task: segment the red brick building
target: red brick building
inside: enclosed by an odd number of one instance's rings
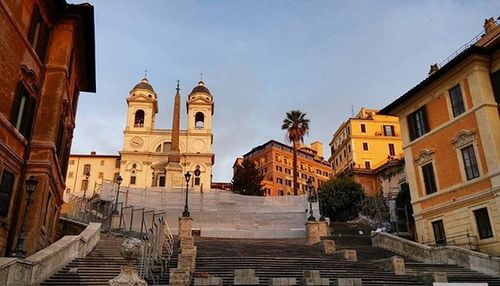
[[[24,247],[28,256],[55,241],[57,234],[57,224],[62,201],[65,177],[75,120],[79,91],[95,92],[94,15],[93,8],[90,4],[70,5],[63,0],[49,1],[41,0],[35,1],[0,0],[0,213],[0,256],[10,256],[17,243],[24,214],[27,196],[25,189],[25,182],[30,176],[34,176],[38,183],[32,197],[32,202],[26,217],[25,240]]]

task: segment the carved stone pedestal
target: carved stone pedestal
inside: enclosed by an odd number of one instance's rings
[[[122,243],[120,252],[123,258],[127,261],[127,265],[123,266],[119,275],[108,282],[110,286],[147,286],[146,281],[142,280],[139,276],[134,264],[135,260],[139,257],[141,253],[141,249],[142,241],[132,238],[128,238]]]
[[[320,242],[320,238],[322,233],[320,227],[320,222],[314,221],[310,221],[306,222],[306,229],[307,243],[310,244],[315,244]]]

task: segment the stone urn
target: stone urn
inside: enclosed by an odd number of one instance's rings
[[[134,238],[126,238],[122,244],[120,252],[121,256],[127,261],[127,265],[123,266],[119,275],[113,279],[109,280],[109,285],[114,286],[147,286],[147,282],[140,278],[134,264],[137,258],[139,258],[141,254],[142,241]]]

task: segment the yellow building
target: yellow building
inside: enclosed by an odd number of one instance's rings
[[[419,84],[383,109],[380,113],[398,116],[401,124],[406,171],[411,193],[418,241],[433,244],[456,244],[463,247],[472,248],[493,255],[500,255],[500,127],[499,112],[500,92],[500,27],[492,18],[485,21],[484,33],[477,37],[474,44],[465,47],[448,62],[440,65],[433,65],[428,77]]]
[[[67,200],[69,194],[84,197],[82,196],[91,197],[94,193],[99,192],[99,186],[104,181],[116,181],[120,171],[120,155],[97,155],[94,151],[89,154],[72,154],[70,157],[66,179],[66,188],[64,196],[64,199]]]
[[[340,126],[334,134],[330,144],[331,155],[328,161],[332,164],[333,176],[349,175],[354,177],[364,187],[366,194],[376,194],[380,191],[378,178],[373,176],[373,170],[378,168],[389,161],[400,157],[402,153],[402,143],[399,122],[397,117],[378,114],[377,110],[362,108],[355,117],[349,119]]]
[[[67,191],[81,196],[83,192],[82,186],[86,185],[84,171],[85,165],[90,165],[89,189],[103,178],[111,180],[119,175],[123,180],[122,185],[138,188],[158,187],[179,188],[185,186],[184,173],[189,171],[192,175],[196,169],[201,171],[199,178],[193,175],[190,184],[194,189],[203,190],[210,190],[215,155],[212,150],[213,137],[212,132],[212,119],[214,106],[213,97],[202,80],[189,94],[186,102],[187,112],[187,130],[180,130],[180,90],[178,85],[174,101],[173,124],[173,129],[159,129],[155,127],[155,118],[159,110],[158,103],[158,96],[146,78],[134,86],[127,97],[127,117],[124,130],[123,147],[118,156],[109,155],[70,155],[70,161],[75,163],[68,168]],[[74,177],[70,179],[71,171]]]
[[[294,192],[292,187],[293,183],[293,148],[289,146],[274,140],[270,140],[264,144],[254,148],[249,152],[237,159],[233,167],[237,164],[241,164],[243,158],[248,159],[255,163],[257,168],[264,174],[263,187],[265,191],[265,195],[274,196],[293,195]],[[327,181],[331,175],[331,167],[329,163],[323,159],[323,147],[321,142],[317,141],[310,144],[312,146],[301,145],[297,153],[298,190],[298,194],[304,194],[306,191],[306,181],[310,177],[314,187],[317,189],[321,183]]]

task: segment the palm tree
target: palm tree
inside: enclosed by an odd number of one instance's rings
[[[293,143],[293,185],[294,195],[298,195],[297,184],[297,154],[298,144],[304,142],[304,136],[308,134],[309,130],[309,119],[305,119],[306,113],[303,113],[299,110],[293,110],[286,113],[286,116],[281,127],[282,129],[287,131],[286,140]]]

